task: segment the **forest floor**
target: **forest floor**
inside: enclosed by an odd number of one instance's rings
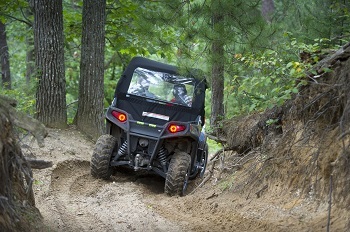
[[[191,231],[271,231],[327,231],[327,223],[331,231],[341,231],[348,218],[341,210],[332,210],[328,220],[329,204],[317,202],[310,198],[303,198],[300,193],[296,192],[281,196],[277,194],[278,186],[283,186],[283,183],[275,183],[276,189],[270,185],[268,191],[262,189],[246,194],[239,194],[229,190],[233,181],[228,181],[232,176],[218,178],[214,175],[201,188],[196,188],[202,180],[191,181],[190,190],[197,190],[183,197],[168,197],[163,193],[164,179],[155,175],[130,171],[125,169],[115,172],[109,181],[100,180],[92,178],[90,174],[90,159],[94,144],[71,126],[67,130],[49,129],[49,134],[45,141],[45,147],[39,148],[35,141],[22,140],[22,149],[25,155],[53,162],[53,166],[47,169],[33,170],[36,206],[42,214],[45,227],[38,230],[47,231],[164,231],[170,232]],[[207,171],[212,167],[210,162]]]

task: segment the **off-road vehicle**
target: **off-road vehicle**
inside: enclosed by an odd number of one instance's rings
[[[208,151],[207,139],[203,129],[204,121],[204,110],[205,92],[207,85],[204,77],[201,71],[196,69],[181,71],[177,67],[140,57],[134,57],[123,73],[116,87],[114,98],[106,113],[106,134],[101,136],[96,142],[91,161],[91,175],[97,178],[109,179],[112,173],[112,168],[120,166],[127,166],[132,168],[136,171],[145,170],[155,173],[165,178],[164,192],[169,195],[184,195],[189,181],[199,176],[203,177],[207,165]]]

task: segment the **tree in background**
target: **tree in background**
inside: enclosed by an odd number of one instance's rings
[[[35,53],[36,69],[38,80],[38,84],[36,96],[36,116],[38,120],[44,123],[47,127],[65,128],[67,125],[66,93],[64,55],[63,18],[62,0],[57,0],[53,1],[47,0],[34,0],[32,1],[34,12],[34,39]]]
[[[220,122],[224,119],[225,115],[224,108],[224,84],[225,62],[225,48],[224,50],[225,41],[221,38],[223,38],[225,34],[224,17],[223,5],[221,5],[221,0],[217,0],[211,2],[212,17],[212,21],[211,19],[213,34],[212,32],[211,47],[211,57],[210,61],[211,65],[211,101],[212,99],[211,110],[210,125],[214,133],[215,132],[219,132]]]
[[[105,106],[111,102],[111,97],[123,67],[133,56],[141,55],[169,63],[175,63],[181,67],[193,67],[205,70],[211,87],[208,92],[206,108],[207,117],[219,110],[211,109],[218,95],[211,92],[214,88],[212,81],[217,80],[214,76],[213,65],[217,61],[212,50],[214,40],[223,44],[223,56],[218,56],[223,62],[224,70],[223,74],[224,80],[223,91],[216,91],[225,95],[223,99],[225,118],[241,114],[246,114],[283,101],[289,97],[291,92],[295,92],[291,72],[296,79],[302,75],[299,53],[303,50],[318,51],[325,47],[343,44],[345,40],[349,40],[350,2],[342,0],[296,0],[292,2],[287,0],[276,1],[272,0],[222,0],[218,1],[198,0],[185,1],[181,0],[148,1],[140,0],[127,0],[119,1],[107,0],[107,8],[105,60]],[[0,2],[0,19],[6,22],[11,69],[12,90],[21,105],[35,104],[32,91],[23,91],[28,86],[23,86],[26,69],[26,52],[31,48],[24,43],[26,37],[30,37],[23,20],[30,28],[31,14],[22,15],[26,10],[27,0],[12,1],[4,0]],[[63,0],[65,12],[64,18],[65,42],[65,65],[67,76],[66,97],[69,104],[69,123],[76,114],[79,84],[79,65],[82,45],[81,34],[81,13],[83,4],[82,0],[75,1]],[[223,31],[216,35],[213,25],[213,4],[222,4],[218,11],[224,16],[216,26]],[[30,112],[34,111],[32,106]]]
[[[264,8],[265,20],[261,14],[261,0],[239,0],[235,1],[227,0],[214,0],[210,1],[198,0],[193,1],[172,1],[152,2],[145,2],[143,8],[146,12],[143,16],[142,26],[153,36],[154,40],[173,48],[173,55],[177,55],[169,61],[175,60],[180,67],[200,68],[206,71],[208,83],[210,83],[209,99],[206,111],[210,117],[210,125],[213,132],[220,128],[221,122],[226,116],[228,104],[225,97],[227,90],[227,84],[232,81],[232,77],[237,70],[233,70],[233,58],[236,53],[242,53],[245,51],[256,51],[267,47],[272,34],[273,28],[267,21],[272,19],[274,6],[271,0],[266,2]],[[174,48],[178,50],[174,53]],[[169,55],[170,52],[164,54]]]
[[[106,5],[106,0],[84,0],[83,5],[83,17],[82,40],[80,71],[78,107],[76,118],[77,127],[82,131],[96,139],[104,132],[104,119],[103,115],[104,99],[104,59],[105,37],[105,27],[106,15],[105,11]]]
[[[207,78],[211,84],[210,95],[210,103],[211,109],[207,111],[210,113],[210,124],[212,132],[219,132],[221,125],[221,121],[228,117],[227,113],[228,103],[226,99],[228,87],[236,70],[232,69],[234,61],[233,57],[237,53],[241,53],[245,51],[251,51],[266,48],[273,29],[262,16],[260,9],[260,1],[252,0],[248,0],[244,1],[240,0],[234,1],[225,0],[213,1],[194,1],[188,2],[189,19],[188,20],[185,40],[181,42],[188,44],[190,43],[203,44],[205,46],[196,46],[196,49],[192,49],[191,53],[187,58],[183,56],[179,59],[190,59],[193,61],[187,63],[207,64],[200,68],[205,68],[208,74]],[[265,13],[270,19],[272,14],[271,7]],[[271,5],[270,1],[267,5]]]
[[[275,9],[274,4],[274,0],[262,0],[261,7],[261,12],[263,17],[266,21],[271,23],[273,14]]]
[[[0,55],[1,65],[2,87],[6,89],[11,89],[11,83],[10,64],[9,53],[8,49],[6,31],[6,27],[4,23],[0,21]]]
[[[35,74],[35,62],[34,43],[33,30],[30,29],[34,26],[33,25],[32,22],[29,20],[26,21],[27,31],[29,32],[26,37],[26,83],[28,84],[31,82],[30,81]],[[31,7],[29,5],[25,10],[25,17],[28,19],[32,18],[33,14],[33,11]]]
[[[273,18],[273,22],[279,24],[284,30],[292,33],[294,37],[305,42],[312,43],[314,39],[319,38],[329,39],[332,44],[339,44],[340,40],[345,38],[349,39],[350,25],[350,2],[345,0],[312,0],[308,1],[298,0],[294,1],[283,0],[279,1],[275,1],[275,13]]]

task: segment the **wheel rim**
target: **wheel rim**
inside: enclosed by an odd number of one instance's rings
[[[204,175],[205,169],[206,171],[207,157],[207,150],[205,149],[203,153],[203,156],[202,157],[200,166],[202,167],[200,173],[200,174],[201,179]]]
[[[182,196],[184,196],[186,192],[188,185],[189,180],[189,176],[190,166],[187,171],[185,176],[184,181],[182,192]]]

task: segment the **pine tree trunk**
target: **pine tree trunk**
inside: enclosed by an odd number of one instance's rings
[[[6,26],[0,21],[0,55],[1,63],[2,83],[2,87],[6,89],[11,89],[11,78],[10,69],[9,54],[7,42],[6,31]]]
[[[39,80],[36,98],[36,115],[37,119],[49,127],[62,128],[66,127],[67,120],[66,97],[65,70],[64,64],[63,23],[63,19],[62,0],[49,1],[45,0],[33,0],[34,12],[34,41],[36,66]]]
[[[262,15],[267,22],[271,22],[273,13],[274,13],[275,9],[274,4],[274,0],[262,0],[261,9]]]
[[[224,61],[220,62],[221,60],[222,59],[217,59],[215,63],[215,60],[212,65],[212,84],[211,88],[212,92],[211,117],[211,125],[214,129],[215,128],[219,127],[219,122],[224,119],[224,107],[223,103],[224,93]],[[212,47],[213,54],[217,56],[224,56],[223,47],[220,43],[213,42]]]
[[[77,127],[82,131],[89,135],[94,139],[97,139],[104,131],[104,114],[103,110],[104,102],[104,58],[105,36],[105,23],[106,13],[105,15],[106,0],[84,0],[83,7],[83,20],[82,43],[79,90],[79,99],[76,120]]]
[[[211,97],[212,97],[211,112],[211,119],[210,124],[214,132],[218,132],[219,128],[220,121],[224,119],[224,107],[223,103],[224,95],[224,64],[225,60],[224,55],[224,43],[222,40],[222,34],[224,34],[224,30],[222,26],[224,17],[220,8],[220,1],[215,1],[212,6],[213,13],[212,20],[214,36],[214,40],[212,42],[212,75],[211,88],[212,92]]]
[[[34,44],[33,31],[29,28],[30,26],[27,27],[28,31],[32,32],[26,36],[26,43],[27,49],[26,56],[26,81],[28,85],[30,81],[34,74],[35,68],[35,61]],[[31,18],[33,16],[33,12],[32,8],[28,8],[25,12],[27,18]]]

